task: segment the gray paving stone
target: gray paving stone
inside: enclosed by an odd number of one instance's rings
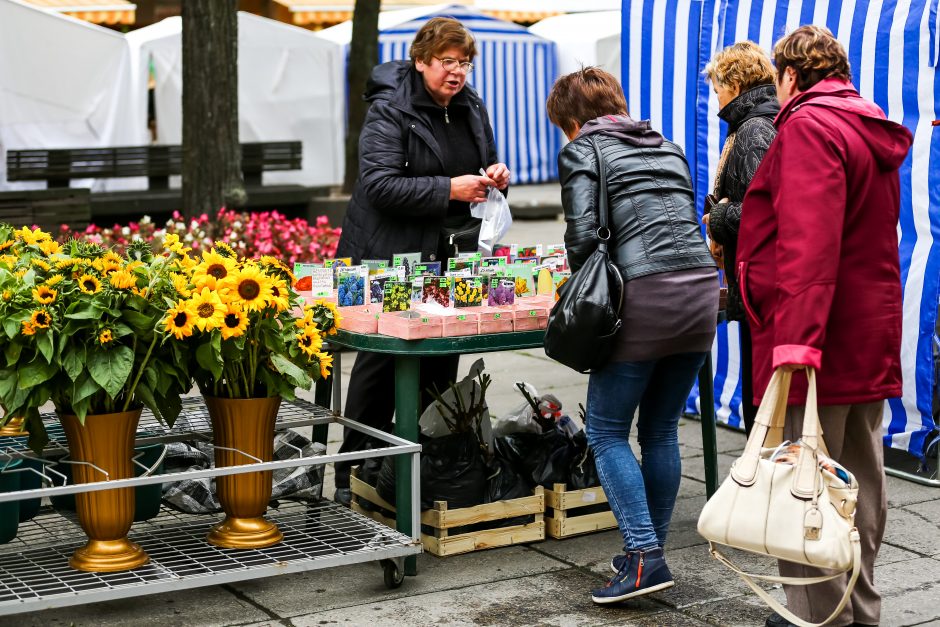
[[[940,488],[932,486],[927,486],[893,476],[888,476],[886,489],[888,501],[890,507],[901,507],[913,504],[940,500]]]
[[[410,625],[477,625],[481,626],[512,625],[558,625],[570,626],[612,624],[631,625],[638,624],[677,625],[694,624],[687,622],[667,622],[663,607],[647,600],[629,602],[613,607],[595,606],[586,590],[598,584],[597,579],[577,569],[505,580],[499,585],[485,584],[423,594],[411,598],[364,604],[335,610],[320,611],[292,618],[291,622],[298,627],[326,624],[321,621],[336,621],[342,624]],[[633,622],[639,619],[649,618],[652,613],[656,620],[645,623]]]
[[[157,625],[169,627],[216,627],[242,625],[253,623],[259,625],[276,625],[281,624],[271,620],[270,614],[239,598],[220,586],[214,586],[148,596],[48,610],[9,617],[0,617],[0,626],[7,627],[99,627]]]
[[[889,564],[877,569],[875,577],[876,584],[883,596],[882,617],[882,625],[915,625],[935,621],[931,624],[940,624],[940,561],[927,558]]]
[[[743,595],[722,600],[685,607],[681,612],[695,617],[710,624],[731,627],[752,627],[763,626],[766,619],[772,611],[761,599],[751,592]],[[777,588],[771,592],[778,601],[785,602],[785,596],[782,589]]]
[[[939,531],[936,521],[929,521],[917,513],[897,508],[889,508],[884,541],[900,548],[915,552],[921,555],[932,555],[937,552]]]
[[[281,617],[287,617],[373,603],[386,604],[399,598],[432,593],[481,584],[489,584],[569,568],[566,564],[540,553],[518,546],[440,558],[425,553],[418,557],[418,577],[407,577],[400,589],[390,591],[385,588],[381,570],[375,562],[280,577],[273,586],[269,580],[248,581],[233,585],[242,594]]]

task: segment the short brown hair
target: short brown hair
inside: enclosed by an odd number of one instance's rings
[[[812,25],[804,25],[776,42],[773,53],[779,81],[788,67],[792,67],[796,72],[797,80],[797,88],[801,91],[806,91],[822,80],[831,77],[840,78],[846,81],[851,81],[851,70],[846,50],[828,28]]]
[[[774,83],[775,77],[774,68],[768,55],[757,43],[750,41],[741,41],[727,47],[716,54],[706,66],[704,72],[710,82],[727,87],[737,87],[742,93],[756,86]]]
[[[472,61],[476,55],[476,47],[474,38],[468,30],[456,19],[444,17],[436,17],[427,21],[416,34],[410,49],[410,57],[413,63],[420,61],[424,63],[430,63],[433,57],[451,48],[459,48]]]
[[[567,134],[571,134],[577,126],[582,126],[588,121],[606,115],[627,115],[627,105],[621,85],[613,75],[596,67],[585,67],[578,71],[560,77],[555,83],[548,97],[546,105],[549,118],[552,123],[560,128]]]

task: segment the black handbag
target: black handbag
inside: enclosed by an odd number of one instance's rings
[[[581,373],[586,373],[603,367],[607,362],[613,347],[612,340],[621,327],[620,311],[623,293],[623,280],[620,272],[610,259],[607,245],[611,236],[605,163],[596,139],[593,143],[598,163],[599,186],[597,248],[578,271],[558,289],[559,297],[550,314],[544,340],[544,350],[549,357]]]

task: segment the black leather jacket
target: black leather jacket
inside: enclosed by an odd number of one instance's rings
[[[562,188],[562,198],[567,225],[565,241],[572,270],[577,271],[597,247],[598,168],[592,140],[598,141],[606,164],[610,213],[611,240],[610,245],[611,259],[620,269],[625,280],[662,272],[715,266],[702,235],[695,208],[690,171],[682,150],[672,142],[664,141],[658,146],[637,146],[617,137],[599,132],[580,136],[565,146],[559,154],[559,169]]]
[[[441,149],[432,132],[427,110],[415,106],[415,71],[409,61],[392,61],[375,67],[368,82],[365,97],[371,104],[360,136],[359,149],[360,172],[343,223],[343,229],[336,257],[352,257],[356,264],[363,258],[390,259],[394,254],[420,251],[424,260],[434,260],[439,250],[439,241],[449,205],[450,179],[445,173]],[[470,124],[481,167],[485,168],[498,161],[493,133],[485,106],[472,87],[466,85],[452,100],[450,107],[468,107]]]

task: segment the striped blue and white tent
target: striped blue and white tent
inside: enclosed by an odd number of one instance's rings
[[[901,209],[898,231],[903,287],[903,328],[902,355],[904,395],[885,404],[885,443],[922,458],[926,438],[936,427],[932,417],[933,371],[932,345],[936,327],[940,276],[940,127],[931,127],[932,120],[940,118],[940,17],[937,0],[623,0],[622,58],[625,91],[633,116],[652,120],[653,126],[685,148],[694,177],[699,207],[712,182],[726,130],[717,117],[717,101],[700,73],[715,51],[736,41],[752,39],[769,51],[778,38],[802,24],[815,23],[830,28],[848,49],[855,85],[863,96],[876,102],[892,120],[902,123],[914,132],[914,147],[901,169]],[[732,323],[720,329],[714,348],[716,408],[719,420],[731,426],[740,426],[739,408],[741,397],[737,324]]]
[[[539,183],[557,180],[557,155],[561,145],[561,134],[548,120],[545,105],[550,90],[558,74],[556,44],[529,32],[519,25],[487,16],[470,7],[444,4],[404,10],[382,12],[379,21],[379,61],[384,62],[409,58],[408,52],[416,32],[431,18],[442,16],[457,18],[470,30],[476,39],[478,55],[468,81],[481,96],[488,109],[495,137],[499,157],[511,170],[513,183]],[[320,32],[321,36],[347,45],[351,36],[351,23],[347,22]]]

